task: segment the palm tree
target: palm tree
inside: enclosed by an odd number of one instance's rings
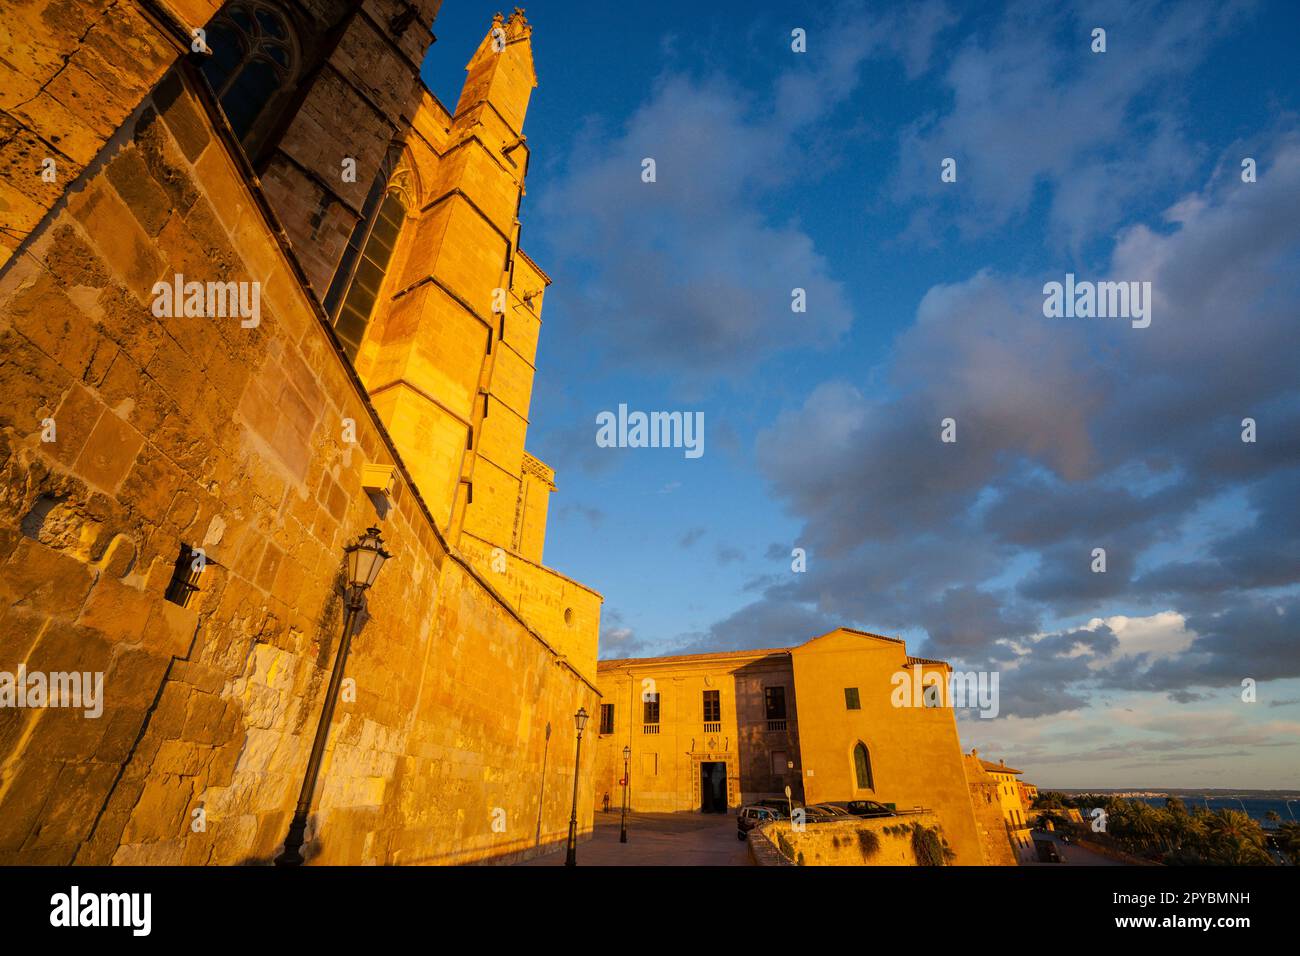
[[[1242,811],[1224,809],[1209,815],[1206,821],[1206,842],[1211,862],[1226,865],[1268,865],[1270,859],[1265,848],[1265,837],[1259,824]]]
[[[1276,835],[1276,839],[1280,849],[1293,865],[1300,865],[1300,823],[1288,822],[1280,826]]]

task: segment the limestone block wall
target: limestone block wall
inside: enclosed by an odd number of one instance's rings
[[[189,48],[189,29],[204,25],[220,5],[220,0],[158,0],[149,4],[111,0],[81,0],[72,4],[55,0],[6,0],[0,52],[0,267],[7,261],[89,163],[175,59]],[[53,179],[43,177],[46,159],[53,160]]]
[[[806,824],[801,832],[793,829],[789,821],[776,821],[760,828],[764,837],[774,845],[783,857],[800,865],[817,866],[919,866],[910,832],[898,832],[902,824],[910,825],[915,823],[942,831],[942,824],[933,814],[923,813],[891,818],[873,818],[832,823]],[[859,838],[860,833],[875,834],[875,845]]]
[[[466,532],[461,536],[460,549],[479,572],[521,615],[535,629],[584,676],[595,682],[602,595],[553,570],[529,561],[521,556]]]
[[[447,547],[276,233],[274,221],[181,73],[173,73],[92,161],[65,204],[36,231],[28,250],[0,272],[0,625],[0,671],[84,671],[104,674],[103,713],[96,719],[67,708],[0,708],[0,863],[267,863],[278,850],[297,795],[342,622],[338,585],[344,544],[377,521],[394,556],[374,587],[346,674],[355,684],[338,709],[309,836],[316,861],[328,863],[430,863],[503,860],[535,853],[563,841],[573,781],[573,712],[598,710],[596,689]],[[244,329],[237,318],[157,318],[151,310],[153,283],[180,273],[192,279],[261,283],[260,324]],[[188,608],[163,599],[181,545],[205,548],[208,562]],[[367,462],[398,466],[395,501],[381,520],[359,483]],[[583,785],[579,819],[584,833],[591,827],[590,785]],[[581,775],[590,775],[594,748],[585,750]]]
[[[985,858],[986,865],[1010,866],[1017,865],[1017,858],[1008,836],[1002,810],[998,781],[983,768],[977,755],[963,753],[963,763],[969,787],[972,807]]]

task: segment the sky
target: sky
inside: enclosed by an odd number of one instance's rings
[[[1000,676],[998,717],[958,712],[962,745],[1017,767],[1039,786],[1300,788],[1300,335],[1300,5],[1290,2],[762,3],[546,3],[528,4],[538,82],[524,127],[532,153],[520,244],[555,280],[547,293],[527,444],[557,471],[544,560],[603,594],[601,658],[790,646],[843,625],[906,639],[909,653]],[[450,108],[497,5],[447,0],[422,74]],[[596,416],[619,408],[704,414],[704,451],[598,446]],[[1149,326],[1134,318],[1046,316],[1044,286],[1067,276],[1149,288]]]

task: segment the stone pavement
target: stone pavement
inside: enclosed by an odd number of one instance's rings
[[[629,843],[619,843],[620,817],[618,813],[597,811],[593,837],[577,847],[577,865],[600,866],[750,866],[747,843],[736,839],[736,814],[664,813],[628,813]],[[564,865],[565,852],[562,846],[558,851],[519,865],[544,866]]]
[[[1053,842],[1062,858],[1062,863],[1039,863],[1034,848],[1029,848],[1021,855],[1019,866],[1057,867],[1062,866],[1122,866],[1126,864],[1072,844],[1064,844],[1057,833],[1051,832],[1033,831],[1034,840],[1047,840]]]

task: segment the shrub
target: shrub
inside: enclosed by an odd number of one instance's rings
[[[864,860],[868,859],[877,853],[880,848],[880,841],[878,836],[875,832],[868,830],[860,830],[857,834],[859,849]]]
[[[955,855],[943,839],[937,828],[924,827],[918,823],[913,825],[911,843],[919,866],[943,866]]]

